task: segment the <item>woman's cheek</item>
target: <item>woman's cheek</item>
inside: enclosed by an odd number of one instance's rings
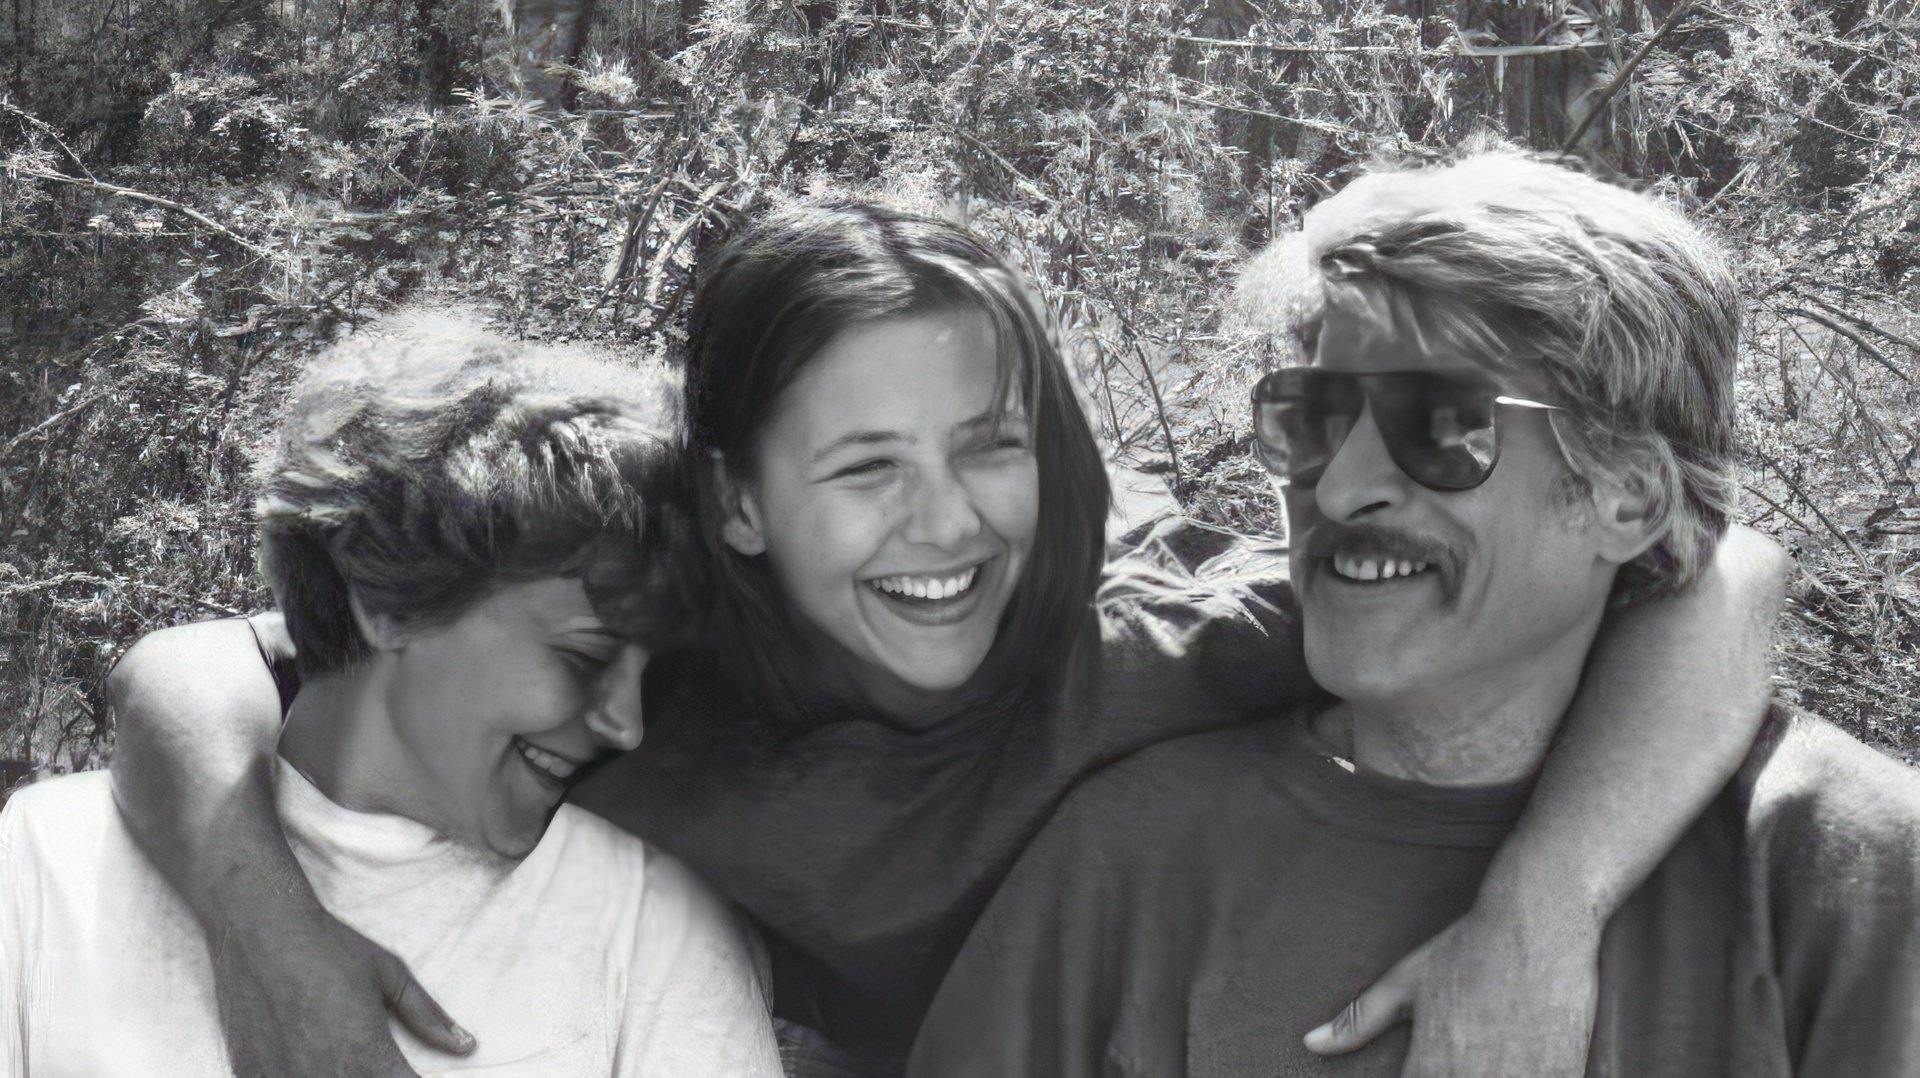
[[[1030,545],[1037,527],[1039,503],[1039,481],[1037,464],[1030,455],[1021,463],[993,470],[976,489],[978,502],[991,527],[1007,542],[1022,547]]]

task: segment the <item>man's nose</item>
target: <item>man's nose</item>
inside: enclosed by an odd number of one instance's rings
[[[1369,405],[1362,412],[1317,481],[1315,495],[1319,509],[1328,519],[1343,522],[1356,520],[1404,501],[1409,480],[1390,456]]]
[[[621,751],[631,750],[641,743],[644,728],[641,685],[648,653],[638,645],[628,644],[622,648],[596,681],[594,696],[585,720],[590,731],[606,746]]]
[[[901,533],[908,541],[948,549],[957,549],[975,536],[981,529],[981,518],[975,506],[973,493],[957,474],[946,468],[935,472],[922,474],[910,492],[909,516]]]

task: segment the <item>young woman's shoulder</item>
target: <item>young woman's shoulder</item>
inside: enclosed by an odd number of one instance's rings
[[[1183,518],[1167,518],[1133,531],[1113,544],[1097,602],[1101,630],[1103,679],[1108,697],[1139,694],[1170,702],[1216,707],[1228,713],[1281,711],[1313,693],[1301,654],[1297,611],[1288,579],[1286,549],[1267,538],[1250,536]]]

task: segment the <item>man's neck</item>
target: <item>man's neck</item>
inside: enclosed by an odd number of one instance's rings
[[[1444,686],[1427,686],[1417,694],[1402,699],[1343,700],[1323,714],[1315,723],[1322,736],[1349,751],[1356,767],[1387,776],[1443,786],[1485,786],[1523,781],[1537,774],[1577,689],[1592,634],[1574,633],[1507,670],[1475,672]]]

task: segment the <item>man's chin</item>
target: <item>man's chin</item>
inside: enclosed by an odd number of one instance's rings
[[[1350,701],[1404,697],[1418,683],[1404,642],[1390,639],[1399,634],[1354,632],[1316,633],[1309,619],[1305,640],[1305,658],[1308,669],[1316,683],[1335,696]]]

